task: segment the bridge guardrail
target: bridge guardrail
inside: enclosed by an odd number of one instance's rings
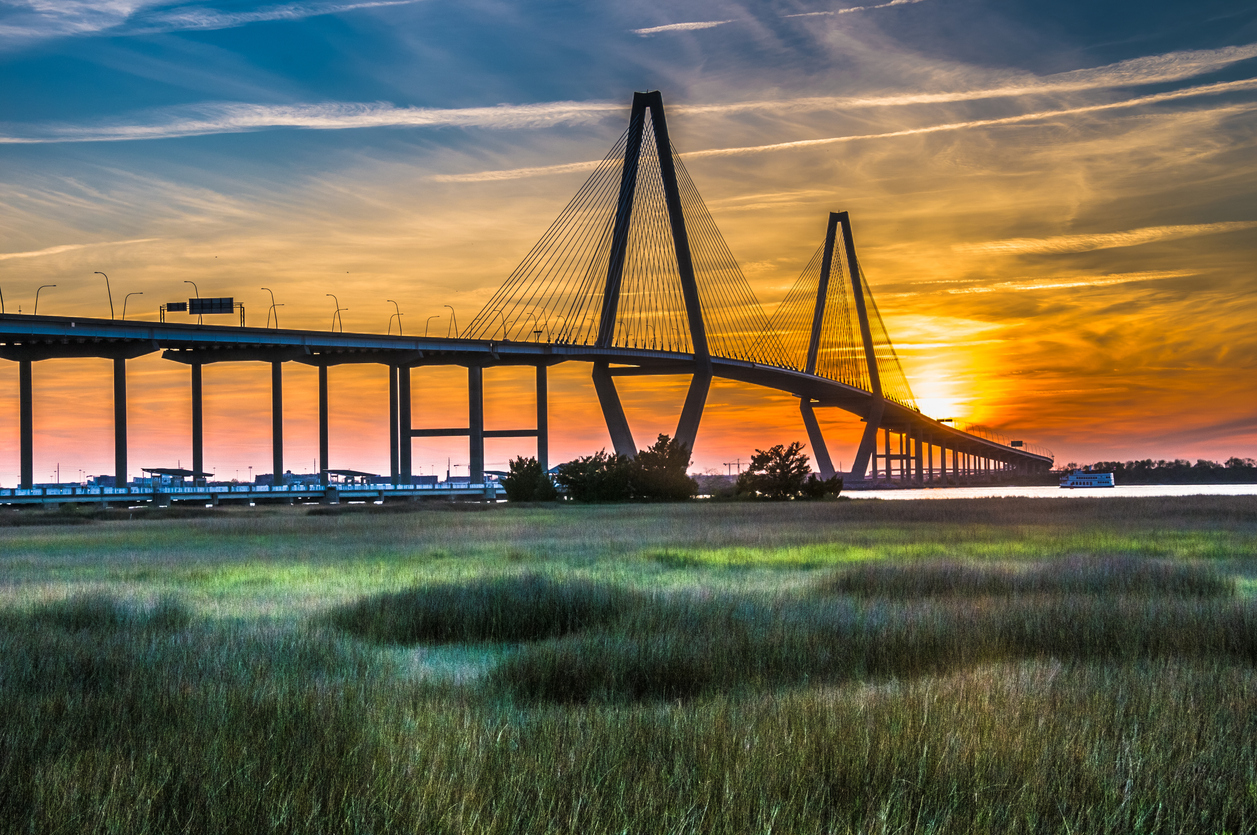
[[[1014,448],[1012,440],[1002,433],[989,427],[956,419],[949,419],[941,422],[945,422],[961,431],[1010,448],[1024,451],[1054,460],[1054,453],[1049,449],[1040,445],[1022,442]]]

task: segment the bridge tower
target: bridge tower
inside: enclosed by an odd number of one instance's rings
[[[634,93],[605,283],[596,346],[604,349],[615,345],[617,318],[637,187],[641,171],[642,141],[648,114],[667,216],[694,361],[692,377],[675,435],[676,439],[693,449],[712,378],[712,366],[679,185],[660,91]],[[595,363],[593,374],[595,388],[616,453],[634,458],[637,450],[614,383],[614,373],[606,362]]]
[[[871,464],[881,458],[886,464],[897,459],[905,469],[911,456],[908,452],[877,454],[878,430],[887,431],[888,404],[917,413],[914,398],[861,269],[856,254],[850,216],[846,211],[829,214],[824,241],[773,315],[768,330],[780,339],[791,368],[843,384],[861,395],[840,402],[800,391],[800,412],[818,468],[825,479],[836,473],[814,410],[817,405],[838,406],[859,415],[866,423],[851,469],[845,476],[854,480],[864,480]],[[907,432],[908,426],[900,414],[893,431]],[[919,456],[921,439],[913,438]]]

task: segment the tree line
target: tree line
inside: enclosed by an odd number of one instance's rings
[[[558,465],[553,475],[543,469],[535,458],[518,457],[509,463],[509,473],[500,479],[509,501],[551,501],[562,499],[585,503],[637,501],[682,501],[695,497],[699,488],[697,481],[688,474],[691,457],[690,448],[683,442],[661,433],[656,442],[632,458],[605,450]],[[785,500],[837,497],[844,485],[840,476],[822,479],[810,471],[809,457],[802,452],[802,442],[755,451],[746,470],[738,476],[735,496],[747,499]]]
[[[1113,461],[1102,461],[1083,466],[1072,462],[1066,465],[1065,472],[1080,469],[1091,472],[1112,472],[1116,484],[1218,483],[1257,483],[1257,459],[1233,457],[1222,463],[1201,459],[1193,463],[1184,459],[1154,461],[1150,459],[1123,462]]]

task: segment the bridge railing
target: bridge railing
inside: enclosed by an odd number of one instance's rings
[[[958,430],[1007,447],[1027,452],[1054,460],[1054,453],[1049,449],[1040,445],[1024,442],[1017,442],[1014,447],[1014,441],[1002,433],[989,427],[980,424],[970,423],[955,419],[949,419],[944,421]]]

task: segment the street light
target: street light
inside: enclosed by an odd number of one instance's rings
[[[111,320],[115,318],[114,314],[114,310],[112,302],[112,297],[107,275],[104,273],[99,271],[95,271],[94,274],[100,274],[105,278],[107,287],[107,294],[109,298],[111,313]]]
[[[34,315],[37,315],[39,296],[40,292],[46,288],[55,287],[58,285],[52,284],[42,285],[38,288],[36,293],[35,302]]]
[[[343,334],[343,317],[339,316],[341,311],[347,311],[349,308],[340,308],[337,297],[333,294],[327,294],[327,296],[333,298],[336,306],[336,310],[333,317],[331,329],[334,333],[335,330],[336,322],[339,318],[341,325],[341,331]]]
[[[400,308],[397,302],[390,299],[385,300],[394,304],[396,311],[394,315],[397,319],[399,328],[399,336],[403,335],[402,328]],[[391,325],[394,317],[391,315],[389,322],[389,328],[388,333],[391,334]]]
[[[275,323],[275,329],[278,329],[278,314],[277,307],[280,306],[276,304],[273,292],[269,288],[263,287],[259,289],[265,290],[271,295],[272,304],[268,312],[268,318],[266,327],[270,327],[271,316],[272,312],[274,313]]]
[[[454,332],[455,337],[457,338],[459,334],[454,309],[450,304],[442,305],[451,310],[451,326]],[[449,336],[449,331],[447,328],[447,339]]]
[[[502,321],[502,326],[504,334],[503,339],[507,340],[509,336],[506,320],[504,315],[500,309],[494,309],[489,322],[493,322],[493,315],[500,317]],[[488,336],[491,340],[496,333],[496,329]]]
[[[439,318],[439,314],[429,316],[425,323],[425,339],[428,335],[428,330],[431,320],[435,318]],[[0,303],[2,303],[2,297],[0,297]]]
[[[184,280],[183,284],[184,283],[191,284],[194,288],[195,297],[199,300],[199,290],[194,282],[190,280]],[[203,315],[198,312],[198,324],[203,324]]]
[[[131,295],[141,295],[144,293],[141,291],[132,291],[134,292],[127,293],[124,297],[123,322],[126,320],[126,310],[127,302]]]

